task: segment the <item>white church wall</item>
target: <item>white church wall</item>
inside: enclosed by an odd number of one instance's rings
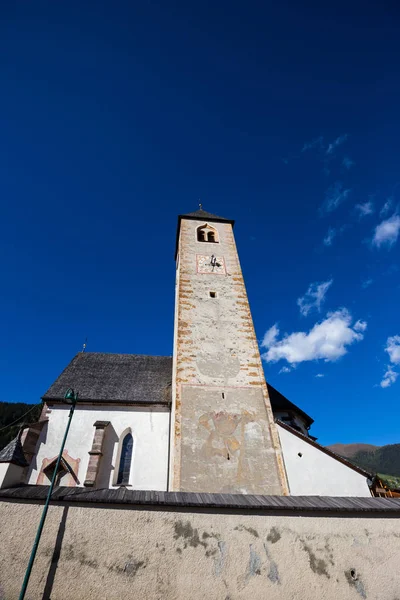
[[[366,477],[338,461],[304,440],[277,424],[290,490],[290,495],[350,496],[371,497]]]
[[[120,437],[127,429],[131,430],[134,441],[129,484],[133,489],[144,490],[167,490],[168,457],[169,411],[163,407],[129,407],[123,406],[107,407],[83,405],[78,404],[73,417],[65,448],[69,456],[75,460],[80,458],[77,485],[82,486],[85,480],[95,429],[94,425],[95,421],[110,421],[110,425],[106,428],[101,462],[96,485],[98,488],[118,487],[113,485],[115,469],[118,469],[117,458]],[[44,458],[50,459],[57,456],[67,423],[69,411],[69,406],[52,406],[49,415],[48,425],[44,428],[38,441],[37,453],[32,462],[28,479],[29,483],[36,484]]]

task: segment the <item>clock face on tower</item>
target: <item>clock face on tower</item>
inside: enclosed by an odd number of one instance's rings
[[[226,274],[225,263],[223,256],[209,255],[197,255],[197,273],[205,273]]]

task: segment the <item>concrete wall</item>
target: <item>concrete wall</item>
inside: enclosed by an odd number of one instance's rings
[[[161,511],[135,507],[120,508],[79,506],[72,504],[68,506],[51,505],[26,596],[30,600],[114,600],[137,598],[149,600],[266,600],[361,600],[398,600],[400,596],[400,518],[285,516],[266,514],[243,514],[233,511],[217,512]],[[1,502],[0,507],[0,600],[17,600],[42,507],[36,504]]]
[[[168,467],[169,410],[163,407],[96,407],[78,404],[74,414],[65,449],[74,460],[79,459],[78,485],[82,486],[85,480],[95,429],[93,425],[97,421],[111,421],[105,431],[102,456],[96,488],[113,487],[115,469],[118,469],[117,458],[120,436],[130,427],[134,442],[131,467],[130,485],[135,489],[167,490]],[[38,476],[44,459],[57,456],[65,429],[70,408],[61,406],[53,406],[48,416],[49,422],[40,435],[37,447],[37,453],[32,462],[28,478],[28,482],[33,484],[37,483]]]
[[[353,470],[285,429],[277,424],[278,428],[291,495],[349,496],[371,497],[366,477]]]
[[[196,230],[204,221],[182,219],[181,225],[177,279],[174,350],[173,404],[172,408],[170,489],[184,491],[260,493],[269,494],[281,494],[286,492],[286,483],[278,436],[275,428],[256,337],[231,225],[227,223],[210,223],[217,230],[218,244],[197,242]],[[220,265],[213,270],[207,266],[213,253]],[[216,298],[210,297],[210,292],[215,292]]]

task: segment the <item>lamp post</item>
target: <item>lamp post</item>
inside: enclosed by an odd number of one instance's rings
[[[19,597],[19,600],[24,600],[31,573],[37,550],[46,518],[51,497],[57,476],[65,444],[78,398],[78,393],[75,393],[73,389],[69,388],[66,392],[64,397],[64,401],[71,406],[68,418],[68,421],[64,436],[59,453],[46,499],[41,518],[37,531],[24,579]]]

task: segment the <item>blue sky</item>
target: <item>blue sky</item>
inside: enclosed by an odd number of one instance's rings
[[[151,3],[113,2],[44,2],[20,3],[4,1],[0,23],[1,232],[0,400],[36,402],[87,339],[89,351],[172,354],[174,286],[174,242],[177,214],[196,210],[199,197],[206,210],[236,220],[235,232],[255,325],[262,348],[267,380],[314,417],[313,432],[323,444],[339,442],[397,443],[398,437],[400,370],[399,267],[400,194],[398,109],[400,98],[398,23],[400,9],[395,4],[288,2]]]

